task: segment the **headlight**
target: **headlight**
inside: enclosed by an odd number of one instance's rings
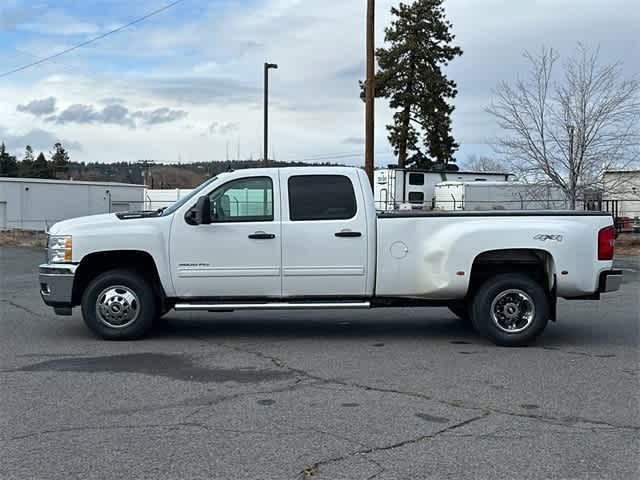
[[[58,263],[71,263],[72,259],[72,236],[56,235],[50,235],[48,239],[48,262],[53,264]]]

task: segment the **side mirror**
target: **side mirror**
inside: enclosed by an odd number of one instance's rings
[[[188,211],[188,222],[196,225],[205,224],[211,224],[211,208],[210,199],[208,195],[203,196],[199,197],[195,207]]]

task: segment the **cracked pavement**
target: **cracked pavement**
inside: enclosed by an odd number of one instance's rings
[[[621,291],[603,297],[603,301],[559,302],[559,323],[551,325],[535,345],[520,349],[497,348],[475,335],[445,309],[387,309],[367,311],[192,313],[171,313],[150,339],[136,342],[104,342],[91,337],[75,310],[73,317],[56,317],[38,297],[36,269],[43,252],[3,247],[0,251],[0,479],[132,478],[219,479],[311,479],[500,478],[617,479],[638,478],[640,470],[640,258],[627,256],[616,263],[625,270],[626,280]]]

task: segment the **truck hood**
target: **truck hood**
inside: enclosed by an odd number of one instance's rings
[[[51,226],[48,232],[53,235],[72,235],[75,233],[93,229],[97,227],[103,228],[111,224],[120,226],[123,222],[113,213],[109,214],[103,214],[80,217],[75,218],[58,222]]]

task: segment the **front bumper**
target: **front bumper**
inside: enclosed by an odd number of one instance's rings
[[[603,293],[615,291],[619,290],[623,280],[623,272],[620,270],[609,270],[601,273],[599,280],[599,293]]]
[[[71,314],[73,286],[77,265],[69,264],[44,264],[39,266],[39,277],[40,293],[43,300],[46,305],[53,307],[56,313],[66,315]]]

